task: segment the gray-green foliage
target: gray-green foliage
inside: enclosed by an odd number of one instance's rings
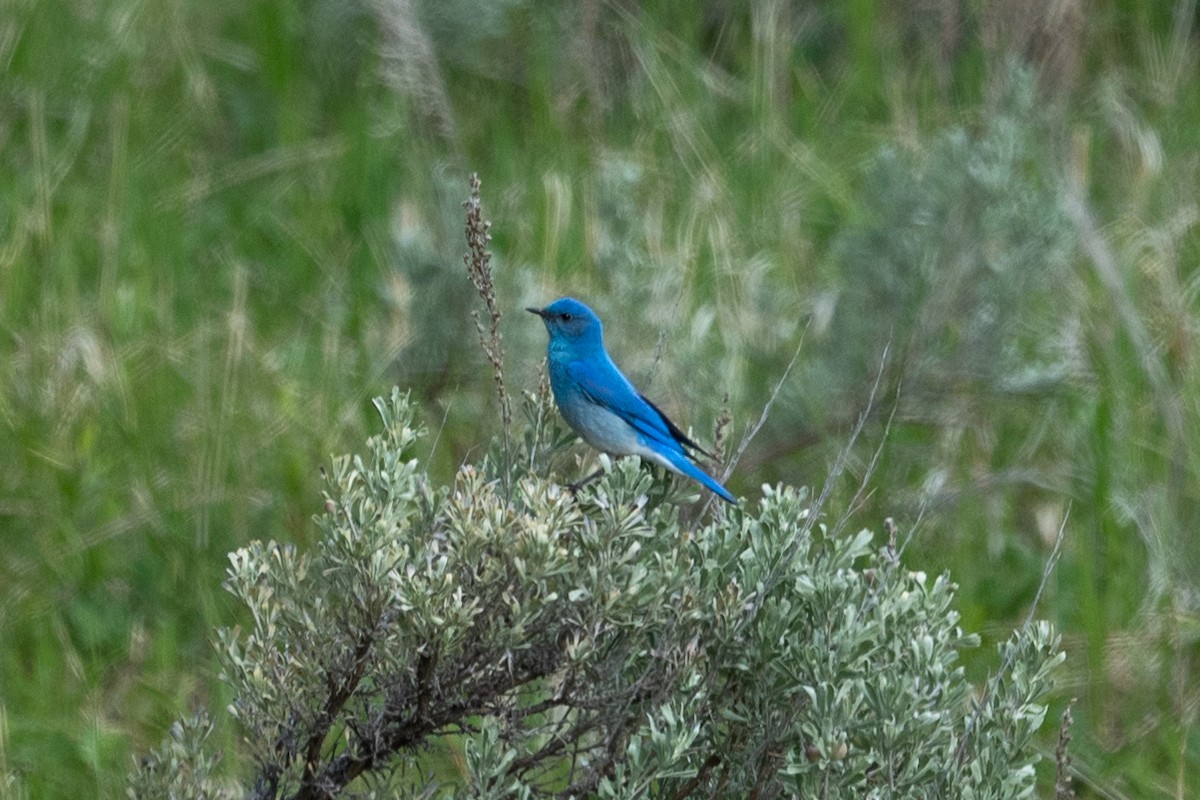
[[[173,800],[203,800],[207,798],[232,797],[238,794],[229,782],[222,782],[216,773],[220,760],[220,755],[210,752],[206,744],[213,731],[213,722],[204,710],[173,723],[168,736],[159,748],[142,759],[131,778],[130,795],[136,797],[169,797]]]
[[[1008,73],[1004,93],[974,131],[958,126],[943,129],[926,145],[909,150],[891,143],[880,148],[864,170],[864,221],[841,232],[832,250],[845,292],[832,341],[844,348],[849,342],[861,350],[858,375],[873,375],[882,344],[892,341],[905,359],[905,381],[922,392],[920,416],[933,419],[937,410],[928,408],[928,398],[969,388],[975,391],[1010,392],[1045,388],[1079,369],[1068,341],[1073,320],[1062,301],[1071,277],[1074,236],[1055,174],[1040,163],[1049,149],[1041,140],[1053,132],[1039,117],[1033,73],[1014,67]]]
[[[525,398],[531,427],[517,462],[525,469],[505,498],[490,462],[461,468],[452,487],[434,487],[413,450],[420,437],[408,401],[396,391],[389,402],[377,401],[386,432],[369,440],[367,455],[335,459],[318,548],[306,553],[286,544],[256,542],[232,554],[227,586],[248,608],[252,625],[219,633],[218,652],[235,699],[229,709],[245,737],[244,759],[229,769],[247,788],[216,782],[205,740],[212,724],[201,718],[178,724],[164,747],[141,760],[131,796],[331,797],[345,791],[453,797],[1024,797],[1034,787],[1032,735],[1042,722],[1050,671],[1062,658],[1048,625],[1033,624],[1002,646],[1002,666],[976,704],[959,663],[959,650],[977,641],[959,628],[950,580],[904,568],[893,544],[821,522],[802,490],[765,486],[761,501],[718,513],[702,525],[688,522],[679,505],[635,459],[616,461],[606,478],[574,495],[541,473],[561,438],[540,397]]]

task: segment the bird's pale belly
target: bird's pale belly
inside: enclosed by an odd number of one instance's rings
[[[590,445],[600,451],[619,456],[626,455],[636,455],[665,467],[674,473],[679,470],[659,453],[643,443],[635,430],[619,416],[594,404],[580,404],[582,408],[559,408],[569,425]]]
[[[623,420],[615,414],[590,403],[581,403],[576,407],[560,408],[568,424],[589,444],[596,449],[615,455],[625,455],[638,453],[643,447],[639,441],[635,431]]]

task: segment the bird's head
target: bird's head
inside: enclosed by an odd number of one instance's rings
[[[527,307],[528,311],[541,317],[550,335],[552,341],[562,341],[572,343],[599,343],[602,338],[602,325],[598,316],[587,306],[581,302],[572,298],[562,298],[541,309]]]

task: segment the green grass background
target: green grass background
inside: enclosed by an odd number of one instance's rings
[[[607,320],[610,349],[641,386],[705,439],[727,403],[739,435],[760,413],[803,334],[800,362],[729,484],[750,499],[764,481],[820,485],[858,415],[870,414],[840,495],[844,504],[869,474],[857,519],[878,531],[889,515],[913,538],[905,559],[915,569],[953,574],[965,625],[995,642],[1026,616],[1058,527],[1065,525],[1064,553],[1037,611],[1061,627],[1069,656],[1053,718],[1076,696],[1073,754],[1081,797],[1184,799],[1200,793],[1200,496],[1197,303],[1200,94],[1196,2],[880,0],[829,2],[453,0],[106,0],[5,0],[0,26],[0,795],[43,797],[121,796],[127,767],[190,708],[227,704],[213,666],[210,631],[240,614],[221,588],[227,552],[256,537],[311,542],[327,456],[354,449],[374,428],[370,399],[397,384],[414,391],[436,436],[429,465],[441,477],[483,452],[497,428],[491,373],[476,343],[462,229],[467,173],[478,170],[493,231],[510,389],[536,383],[545,333],[522,309],[570,292],[591,302]],[[980,680],[994,664],[986,646],[969,663]],[[881,392],[869,409],[870,386],[882,368]]]

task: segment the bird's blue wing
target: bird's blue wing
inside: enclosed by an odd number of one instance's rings
[[[691,439],[673,422],[651,401],[643,395],[639,393],[639,397],[659,416],[673,438],[685,448],[692,450],[701,454],[712,460],[717,460],[716,456],[700,447],[696,442]]]
[[[567,373],[583,392],[588,400],[616,414],[642,435],[654,441],[675,449],[680,449],[680,442],[671,429],[678,430],[657,408],[643,398],[613,364],[599,364],[577,360],[567,365]]]
[[[567,365],[566,372],[583,393],[586,399],[616,414],[647,440],[682,473],[700,482],[728,502],[736,505],[737,501],[721,484],[690,461],[684,447],[689,447],[704,452],[693,442],[651,402],[642,396],[612,363],[575,361]]]

